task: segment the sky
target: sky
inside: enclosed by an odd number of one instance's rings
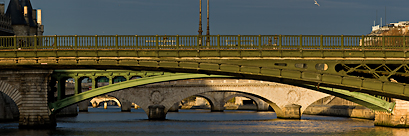
[[[386,23],[409,20],[409,0],[317,0],[320,6],[315,5],[313,0],[210,0],[210,35],[260,35],[322,35],[364,35],[370,33],[374,20],[379,25],[381,16],[385,25],[385,7],[386,9]],[[30,0],[34,9],[42,8],[42,21],[45,28],[44,35],[160,35],[198,35],[199,13],[199,0]],[[206,35],[206,0],[202,0],[202,7],[203,35]],[[5,0],[6,8],[9,2],[9,0]]]

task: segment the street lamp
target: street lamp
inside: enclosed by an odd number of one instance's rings
[[[207,0],[207,31],[206,36],[207,34],[206,45],[209,46],[210,46],[210,39],[209,34],[210,36],[209,27],[209,0]]]
[[[201,46],[202,40],[202,36],[201,38],[202,34],[202,31],[203,33],[202,28],[202,13],[201,15],[202,7],[202,0],[199,0],[199,4],[200,2],[199,7],[199,27],[198,34],[199,32],[198,36],[199,35],[198,41],[199,39],[199,46]]]

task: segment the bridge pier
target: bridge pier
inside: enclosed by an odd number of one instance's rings
[[[223,104],[219,103],[212,105],[211,108],[211,112],[223,112],[225,108],[224,107],[224,102]]]
[[[83,101],[79,103],[78,102],[79,112],[88,112],[88,110],[89,100],[84,100],[86,101]]]
[[[178,102],[174,104],[168,111],[169,112],[178,112],[179,108],[179,106],[180,102]]]
[[[376,111],[375,114],[375,118],[374,125],[378,126],[395,127],[409,128],[409,101],[406,101],[397,99],[393,99],[396,103],[395,107],[392,113],[382,112]]]
[[[132,103],[128,101],[123,100],[121,103],[121,111],[124,112],[130,112],[131,111]]]
[[[161,105],[152,105],[148,107],[149,111],[149,112],[148,116],[149,120],[165,120],[166,118],[165,106]]]
[[[301,119],[301,106],[296,104],[292,104],[290,105],[286,105],[282,108],[282,112],[280,113],[276,112],[277,114],[277,118],[288,119]]]
[[[11,96],[14,98],[19,98],[19,100],[14,99],[17,104],[19,108],[20,115],[19,116],[19,128],[30,128],[28,129],[37,128],[43,128],[47,129],[56,127],[55,115],[51,115],[48,105],[49,93],[48,91],[52,91],[50,87],[49,89],[50,75],[53,72],[49,70],[20,70],[16,71],[4,71],[0,72],[0,74],[4,82],[14,87],[16,91],[12,93],[21,95],[17,97]]]

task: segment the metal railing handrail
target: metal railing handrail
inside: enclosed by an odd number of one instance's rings
[[[15,50],[22,49],[33,50],[50,49],[58,50],[62,49],[66,50],[68,49],[72,50],[91,49],[97,50],[104,49],[153,49],[157,50],[166,49],[193,49],[198,50],[207,49],[212,49],[223,50],[227,49],[240,50],[252,49],[265,50],[362,50],[360,51],[377,49],[386,51],[389,50],[406,50],[406,46],[409,41],[406,36],[387,36],[343,35],[201,35],[114,35],[55,35],[53,36],[0,36],[0,50],[11,49]]]

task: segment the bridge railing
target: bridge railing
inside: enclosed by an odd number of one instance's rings
[[[227,50],[236,50],[240,49],[247,50],[326,50],[332,49],[351,50],[406,50],[406,46],[409,42],[408,38],[404,36],[347,36],[341,35],[337,36],[333,35],[215,35],[205,36],[189,35],[185,36],[177,35],[111,35],[78,36],[76,35],[66,36],[59,36],[4,36],[0,37],[0,49],[12,49],[16,50],[23,49],[47,49],[70,50],[88,50],[111,49],[121,50],[122,49],[151,49],[158,50],[175,49],[182,50],[186,49],[203,50]]]

